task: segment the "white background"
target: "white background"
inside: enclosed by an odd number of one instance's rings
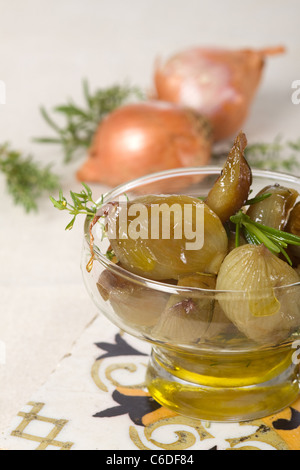
[[[286,55],[272,58],[268,61],[261,86],[244,129],[250,141],[271,140],[278,135],[295,139],[300,137],[300,107],[291,103],[291,82],[300,78],[300,4],[298,0],[246,0],[242,1],[182,0],[0,0],[0,79],[6,83],[6,105],[0,105],[0,142],[10,141],[14,148],[33,153],[36,159],[46,163],[55,162],[54,169],[61,171],[63,191],[80,188],[73,175],[80,162],[67,166],[62,165],[62,154],[60,148],[33,144],[32,137],[49,134],[50,130],[41,117],[39,108],[42,104],[49,109],[72,96],[77,103],[82,101],[81,79],[88,78],[92,89],[126,81],[151,91],[154,61],[158,56],[167,57],[175,52],[192,46],[261,47],[284,45],[287,49]],[[7,193],[4,178],[0,174],[0,340],[6,344],[6,365],[0,365],[0,432],[5,428],[31,395],[47,378],[62,356],[68,353],[73,343],[96,312],[83,286],[79,267],[81,247],[82,221],[78,221],[72,232],[66,234],[63,229],[68,220],[51,206],[47,198],[41,200],[38,214],[24,214],[23,209],[14,205]],[[94,191],[100,193],[107,188],[95,186]]]

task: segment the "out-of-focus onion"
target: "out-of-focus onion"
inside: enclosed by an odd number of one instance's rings
[[[127,181],[153,172],[182,167],[195,166],[207,164],[211,155],[212,136],[211,127],[207,120],[200,115],[196,111],[173,104],[159,101],[151,101],[124,105],[107,116],[100,124],[95,134],[88,158],[76,174],[80,181],[99,182],[112,186],[118,185]]]
[[[179,53],[171,57],[163,64],[158,60],[156,66],[154,77],[156,92],[155,98],[191,107],[210,119],[214,130],[214,139],[219,140],[231,136],[240,130],[248,114],[249,107],[253,99],[261,78],[266,56],[284,52],[283,46],[258,50],[245,49],[239,50],[228,50],[208,48],[194,48]]]

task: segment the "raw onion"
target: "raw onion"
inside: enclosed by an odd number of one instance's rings
[[[147,101],[122,106],[107,116],[100,124],[95,134],[87,159],[77,173],[78,179],[82,181],[99,182],[112,186],[118,185],[127,181],[153,172],[182,167],[204,165],[208,163],[211,155],[212,136],[211,127],[207,120],[193,110],[173,104],[159,101]]]
[[[226,138],[238,132],[241,128],[248,114],[249,108],[260,81],[266,56],[284,52],[283,46],[258,50],[245,49],[241,50],[228,50],[208,48],[194,48],[179,53],[171,57],[164,63],[157,61],[154,78],[155,86],[155,98],[192,107],[210,119],[214,130],[214,139],[218,140]]]

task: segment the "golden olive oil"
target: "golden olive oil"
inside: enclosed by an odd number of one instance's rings
[[[155,348],[147,372],[147,385],[150,393],[159,403],[179,413],[201,419],[215,421],[240,421],[254,419],[271,414],[280,410],[294,401],[299,393],[298,367],[291,362],[292,352],[290,346],[279,350],[273,349],[263,351],[216,354],[206,352],[200,353],[185,353]]]

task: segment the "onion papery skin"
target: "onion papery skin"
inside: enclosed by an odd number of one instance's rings
[[[196,47],[178,53],[171,57],[163,63],[158,59],[155,66],[154,79],[155,88],[154,93],[155,98],[191,107],[208,118],[213,125],[214,140],[218,141],[232,136],[241,129],[249,113],[249,109],[261,80],[266,56],[284,52],[284,47],[277,47],[258,50],[247,49],[231,50],[216,48],[202,48]]]
[[[115,186],[133,179],[152,173],[181,167],[200,166],[207,164],[211,158],[212,136],[211,127],[207,120],[200,115],[194,110],[169,103],[164,103],[160,101],[147,101],[124,105],[109,114],[100,124],[95,134],[87,159],[77,173],[77,178],[82,181],[103,183],[109,186]]]

